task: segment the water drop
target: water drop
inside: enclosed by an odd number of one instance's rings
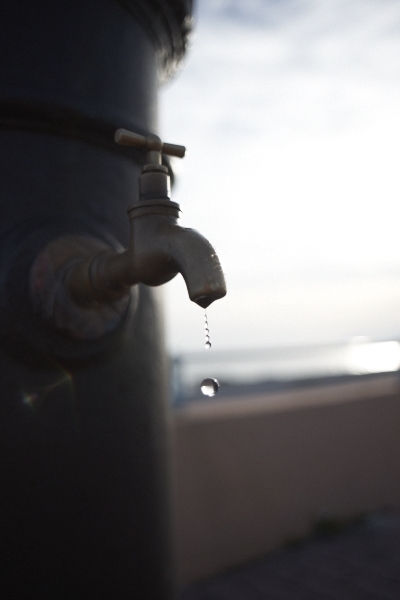
[[[201,392],[206,396],[212,397],[216,395],[219,389],[219,384],[217,380],[218,379],[211,378],[207,378],[202,381],[201,386]]]
[[[204,320],[205,338],[205,347],[206,349],[210,349],[211,348],[211,344],[209,332],[207,314],[205,310]]]

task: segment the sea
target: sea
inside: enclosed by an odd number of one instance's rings
[[[371,340],[361,336],[342,343],[268,348],[220,350],[210,348],[203,351],[181,354],[171,358],[171,394],[174,406],[179,406],[187,402],[200,401],[205,399],[201,392],[201,382],[206,378],[216,379],[219,383],[219,393],[213,398],[221,398],[279,390],[289,387],[342,378],[346,379],[375,374],[394,372],[400,370],[400,340]]]

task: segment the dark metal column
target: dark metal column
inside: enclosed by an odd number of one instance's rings
[[[76,599],[170,599],[173,595],[169,528],[165,358],[157,297],[151,289],[141,286],[138,310],[131,309],[117,330],[98,341],[72,340],[43,322],[32,310],[28,295],[29,271],[36,254],[52,239],[63,234],[93,235],[109,243],[127,245],[130,226],[125,211],[136,200],[141,154],[115,146],[112,135],[118,126],[145,133],[156,129],[157,88],[162,77],[167,77],[184,50],[191,3],[182,1],[55,0],[4,1],[0,9],[0,154],[0,565],[0,598],[69,600]]]

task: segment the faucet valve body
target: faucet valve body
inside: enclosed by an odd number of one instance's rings
[[[139,181],[139,186],[140,198],[139,202],[131,206],[128,210],[129,217],[132,219],[140,216],[151,215],[161,215],[170,216],[176,219],[179,217],[180,208],[178,204],[170,200],[171,193],[170,178],[167,167],[153,163],[144,165]]]
[[[171,193],[170,179],[167,167],[151,163],[144,166],[139,181],[140,200],[142,201],[156,199],[170,199]]]

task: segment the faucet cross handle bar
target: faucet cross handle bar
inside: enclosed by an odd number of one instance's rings
[[[156,135],[152,134],[145,136],[138,134],[122,128],[121,128],[116,131],[114,136],[115,142],[121,145],[141,148],[148,152],[153,152],[153,151],[180,158],[185,157],[186,148],[180,145],[165,143]]]

